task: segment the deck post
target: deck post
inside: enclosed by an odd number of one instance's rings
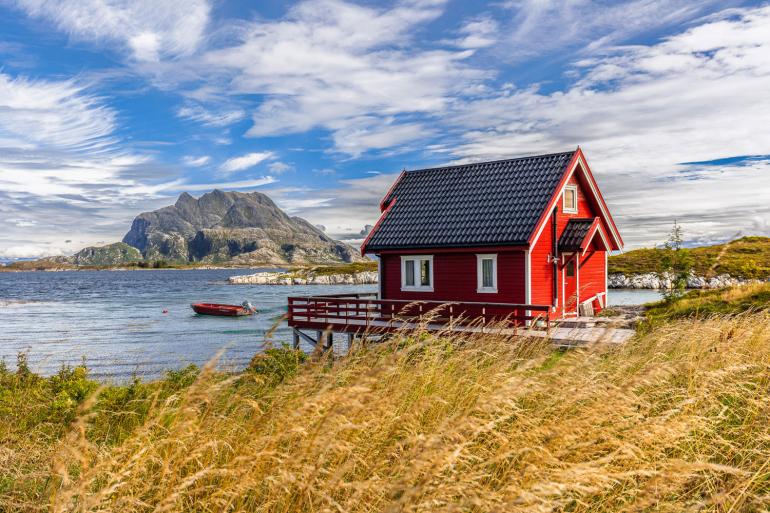
[[[323,346],[324,351],[328,350],[333,349],[334,337],[334,333],[331,331],[329,331],[324,333],[324,338],[325,338]]]
[[[293,328],[292,331],[293,345],[292,343],[293,347],[294,350],[298,350],[300,347],[300,337],[298,333],[296,328]]]
[[[348,351],[349,353],[354,343],[354,334],[352,333],[347,333]]]

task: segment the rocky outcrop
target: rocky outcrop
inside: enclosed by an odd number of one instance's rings
[[[650,273],[627,275],[620,273],[608,274],[608,288],[615,288],[648,289],[669,289],[673,286],[671,276],[663,274]],[[739,278],[735,278],[727,274],[720,275],[709,278],[690,274],[687,280],[687,288],[698,289],[704,288],[711,289],[719,288],[757,281]]]
[[[228,278],[229,283],[234,284],[282,285],[346,285],[375,284],[379,281],[377,272],[369,271],[362,271],[364,272],[333,274],[315,274],[311,272],[304,274],[293,273],[263,272],[250,275],[234,276]]]
[[[72,263],[79,266],[112,266],[121,265],[133,262],[137,262],[143,259],[141,252],[137,249],[122,242],[97,247],[87,247],[67,259]]]
[[[333,240],[316,227],[301,218],[288,216],[267,196],[258,192],[244,193],[215,190],[197,199],[186,193],[181,194],[174,205],[138,215],[122,241],[139,250],[147,260],[163,259],[190,262],[230,263],[247,265],[324,264],[363,261],[357,251],[349,245]]]

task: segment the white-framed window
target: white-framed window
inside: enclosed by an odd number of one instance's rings
[[[477,293],[497,293],[497,254],[477,254]]]
[[[577,186],[573,185],[566,185],[563,194],[563,209],[562,209],[564,213],[577,213],[578,209],[577,204],[578,199]]]
[[[401,290],[406,291],[433,291],[433,255],[418,255],[414,256],[401,256]]]

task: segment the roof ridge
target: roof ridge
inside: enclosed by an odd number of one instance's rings
[[[460,164],[413,169],[403,169],[403,172],[408,173],[435,170],[448,170],[463,167],[487,164],[496,164],[536,158],[542,158],[563,155],[574,154],[577,150],[577,149],[568,151],[550,153],[544,154],[538,154],[512,158],[502,159],[487,161],[483,161]]]

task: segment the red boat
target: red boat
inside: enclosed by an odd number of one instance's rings
[[[225,316],[246,316],[255,313],[256,309],[246,302],[242,305],[232,305],[209,303],[197,303],[191,304],[192,309],[198,314],[204,315]]]

